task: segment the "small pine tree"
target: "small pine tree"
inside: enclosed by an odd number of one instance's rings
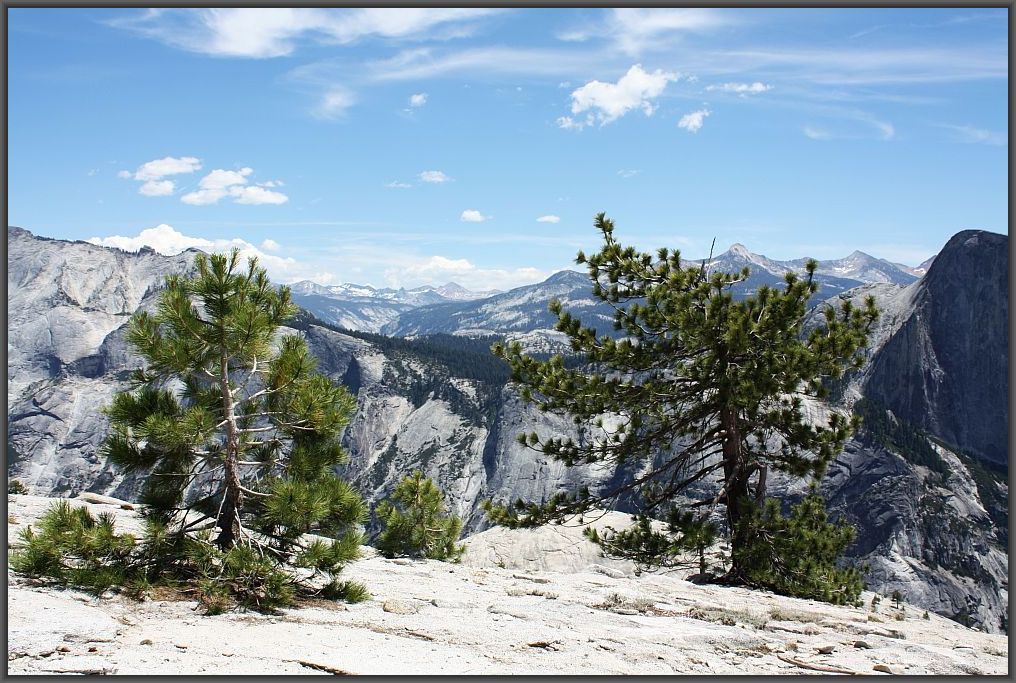
[[[855,604],[864,586],[861,572],[854,568],[840,568],[836,562],[856,536],[855,528],[842,522],[834,523],[828,522],[824,499],[813,490],[810,495],[792,507],[790,517],[783,516],[779,500],[768,499],[761,508],[755,510],[740,523],[746,525],[749,542],[734,550],[735,559],[744,569],[748,584],[786,595],[816,599],[840,605]]]
[[[70,537],[58,527],[69,512],[55,508],[39,536],[28,538],[22,568],[82,585],[80,572],[71,571],[52,556],[56,552],[91,572],[100,560],[134,581],[181,581],[199,586],[208,612],[216,612],[233,602],[244,607],[269,610],[289,603],[297,592],[362,600],[365,588],[336,578],[343,565],[358,557],[367,508],[359,494],[332,472],[347,457],[337,441],[356,404],[347,390],[315,372],[315,362],[300,335],[276,336],[277,328],[297,311],[287,288],[275,288],[253,257],[243,269],[237,249],[229,255],[197,255],[195,277],[169,276],[154,315],[142,311],[131,319],[127,338],[148,364],[133,374],[134,389],[117,395],[107,410],[112,430],[102,449],[110,461],[125,471],[147,475],[142,497],[147,528],[142,543],[116,556],[93,551],[89,520],[73,516]],[[112,527],[102,522],[100,540],[112,544]],[[331,539],[307,540],[312,530]]]
[[[456,544],[462,527],[461,521],[457,516],[447,515],[442,493],[430,478],[425,478],[421,471],[417,470],[402,480],[395,488],[390,499],[378,504],[377,515],[383,527],[378,539],[378,548],[385,557],[405,556],[457,561],[465,550],[465,545]]]

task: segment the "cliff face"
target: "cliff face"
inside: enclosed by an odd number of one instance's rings
[[[995,235],[962,233],[949,243],[932,267],[927,283],[866,285],[840,296],[875,294],[884,313],[872,338],[869,362],[843,386],[847,406],[863,397],[877,404],[887,424],[909,425],[921,432],[909,441],[862,430],[831,468],[822,488],[834,513],[848,518],[860,531],[852,555],[870,564],[869,587],[883,592],[901,591],[912,604],[997,633],[1007,615],[1007,486],[987,475],[965,454],[1007,460],[1007,254]],[[21,479],[35,495],[70,495],[85,489],[131,499],[141,486],[103,463],[97,451],[109,426],[100,409],[125,387],[126,371],[142,364],[125,346],[123,326],[134,311],[151,308],[165,274],[187,272],[194,255],[131,254],[86,244],[47,240],[9,229],[8,476]],[[584,482],[594,489],[612,479],[638,474],[594,467],[568,468],[516,443],[516,434],[574,435],[572,422],[525,405],[504,381],[472,378],[425,350],[401,350],[312,324],[282,331],[305,336],[325,373],[357,394],[358,409],[343,438],[351,459],[342,472],[373,504],[386,496],[400,478],[417,467],[436,479],[470,532],[489,525],[478,506],[485,498],[539,500]],[[771,476],[771,494],[791,498],[804,494],[805,483]],[[930,446],[924,431],[942,441]],[[923,342],[903,342],[908,333]],[[956,405],[971,400],[975,408]]]
[[[1009,385],[1008,262],[1008,236],[969,230],[955,234],[935,260],[924,278],[914,285],[909,316],[875,356],[862,391],[900,417],[960,449],[985,460],[1003,464],[1008,462]]]

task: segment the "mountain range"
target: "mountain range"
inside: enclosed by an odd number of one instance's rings
[[[453,283],[440,287],[426,286],[410,290],[383,288],[350,284],[327,286],[305,281],[290,285],[295,302],[323,321],[348,329],[404,336],[441,333],[475,335],[514,334],[552,328],[553,322],[540,295],[552,290],[572,307],[588,310],[602,332],[612,329],[612,310],[590,296],[588,275],[567,269],[557,273],[541,283],[519,287],[503,293],[496,291],[472,292]],[[842,259],[820,261],[815,277],[819,287],[818,297],[845,291],[862,284],[887,283],[906,285],[918,280],[919,271],[856,251]],[[741,244],[734,244],[729,250],[714,258],[688,261],[689,265],[701,265],[709,271],[739,272],[742,268],[749,267],[749,278],[734,288],[735,297],[749,295],[762,285],[781,286],[788,271],[804,276],[807,258],[779,262],[751,252]],[[542,336],[529,340],[536,348],[557,349],[556,343]]]
[[[867,566],[867,585],[883,594],[897,589],[913,604],[994,633],[1008,629],[1008,236],[963,230],[946,244],[923,277],[905,282],[879,280],[845,288],[847,277],[824,285],[820,306],[872,294],[882,312],[862,367],[834,386],[832,407],[861,413],[866,421],[821,482],[833,516],[849,520],[859,531],[850,556]],[[540,411],[520,400],[503,364],[487,352],[492,334],[522,338],[539,351],[562,341],[545,306],[555,297],[582,319],[608,325],[589,296],[587,276],[564,270],[541,283],[480,299],[414,306],[386,323],[392,336],[338,329],[340,323],[317,320],[312,312],[300,315],[282,333],[303,335],[325,374],[347,386],[357,397],[357,411],[342,439],[351,459],[342,472],[375,506],[406,473],[418,468],[436,480],[470,532],[490,525],[479,506],[485,498],[535,500],[588,483],[593,490],[641,471],[565,466],[517,444],[519,432],[567,436],[577,429],[568,418]],[[124,341],[124,325],[132,313],[153,308],[164,274],[190,272],[193,253],[163,258],[148,249],[135,254],[85,243],[46,239],[17,228],[8,228],[8,476],[22,480],[35,495],[66,496],[85,490],[131,499],[137,495],[141,482],[103,461],[97,454],[109,424],[100,408],[127,387],[127,372],[141,363]],[[789,501],[804,495],[807,482],[771,475],[771,494]],[[847,258],[838,266],[853,275],[896,272]],[[713,260],[762,258],[736,248]],[[756,270],[774,278],[777,274],[756,262]],[[816,403],[808,412],[818,415],[829,408]]]

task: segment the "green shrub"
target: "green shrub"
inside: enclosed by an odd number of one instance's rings
[[[752,512],[743,522],[747,527],[744,537],[749,540],[745,546],[734,551],[749,583],[791,596],[814,599],[840,605],[856,603],[863,588],[861,572],[854,568],[842,568],[836,565],[844,550],[854,539],[856,532],[850,525],[828,522],[823,497],[813,493],[792,508],[790,517],[783,516],[778,500],[769,499],[761,509],[752,508]]]
[[[431,479],[425,478],[419,470],[406,477],[396,486],[389,501],[382,502],[377,509],[378,518],[383,527],[378,539],[377,548],[386,557],[404,556],[457,561],[465,550],[465,546],[456,544],[462,525],[461,520],[456,516],[446,514],[443,495]]]

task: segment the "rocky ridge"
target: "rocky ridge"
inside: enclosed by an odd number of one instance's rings
[[[581,481],[599,485],[626,474],[594,468],[567,468],[517,444],[517,433],[568,434],[574,427],[568,421],[521,404],[513,390],[502,382],[480,379],[423,352],[391,348],[311,323],[284,332],[305,335],[324,372],[357,393],[358,411],[343,440],[352,457],[343,472],[373,503],[383,498],[403,475],[418,467],[437,480],[469,531],[482,530],[488,523],[477,507],[484,498],[538,500]],[[1007,501],[1008,489],[978,476],[970,460],[939,443],[939,460],[946,464],[948,478],[918,462],[903,448],[860,433],[832,467],[822,488],[834,510],[859,526],[860,539],[854,555],[871,564],[870,585],[899,589],[912,601],[936,612],[997,632],[1007,617],[1007,539],[1000,538],[999,499]],[[114,327],[100,343],[56,348],[44,329],[20,342],[19,356],[9,355],[8,473],[28,484],[33,494],[72,495],[85,489],[129,498],[137,494],[139,482],[124,478],[101,462],[96,452],[107,426],[98,408],[124,387],[123,371],[138,364],[123,345],[122,328]],[[33,264],[61,263],[71,280],[81,260],[77,250],[87,247],[89,272],[109,274],[99,290],[144,292],[138,306],[151,306],[155,284],[135,284],[140,262],[163,261],[167,270],[187,267],[190,258],[168,259],[145,253],[135,255],[88,245],[36,238],[28,232],[9,232],[9,320],[29,321],[47,313],[50,327],[61,327],[63,318],[90,320],[88,304],[51,307],[54,285],[32,271]],[[873,360],[911,317],[920,283],[905,287],[888,284],[868,285],[885,311],[872,342]],[[865,395],[872,362],[842,390],[849,403]],[[804,483],[772,477],[772,494],[793,497],[804,494]],[[15,292],[17,283],[39,277],[38,285]],[[578,283],[561,277],[560,287],[578,293]],[[533,290],[526,305],[546,305]],[[541,338],[539,330],[518,333]]]
[[[576,526],[552,530],[490,530],[468,538],[463,564],[381,558],[365,547],[365,557],[346,566],[342,575],[366,583],[372,599],[353,605],[318,601],[271,615],[237,612],[201,617],[189,597],[163,591],[140,603],[110,592],[98,598],[75,590],[56,589],[8,571],[8,675],[71,673],[82,674],[442,674],[773,674],[832,673],[946,675],[1007,675],[1008,639],[961,626],[905,602],[897,607],[886,597],[873,606],[874,593],[864,593],[862,607],[840,607],[743,589],[693,584],[673,574],[633,574],[622,566],[588,563],[595,551]],[[33,496],[10,496],[7,541],[16,543],[18,530],[32,523],[51,501]],[[94,505],[95,511],[113,511],[122,530],[139,526],[136,512],[109,505]],[[533,566],[522,550],[536,546],[544,556],[569,558],[550,567]]]

